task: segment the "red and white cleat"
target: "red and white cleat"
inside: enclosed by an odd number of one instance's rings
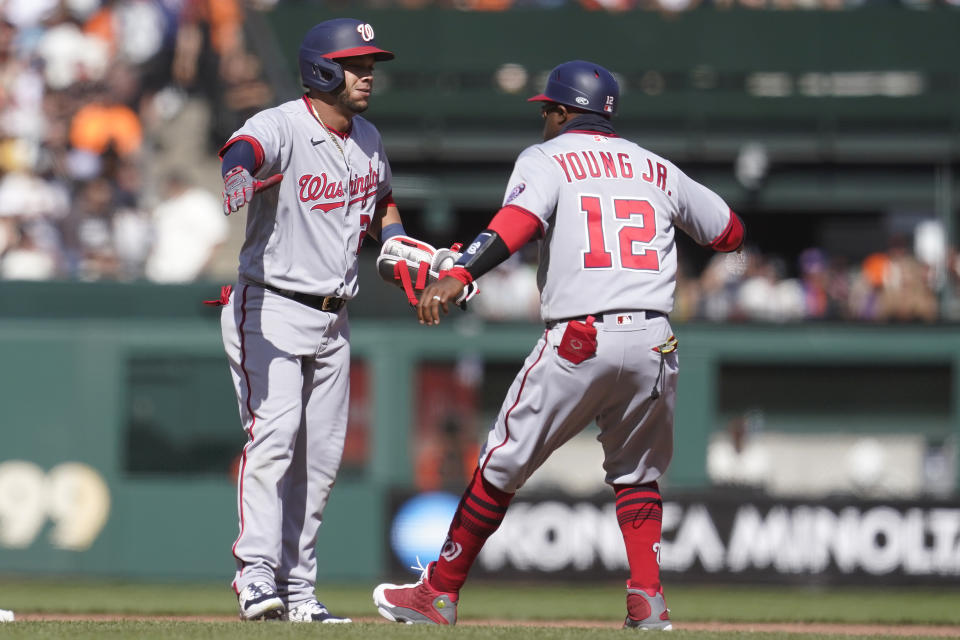
[[[389,620],[410,624],[456,625],[458,594],[437,591],[430,585],[428,577],[436,563],[432,562],[424,568],[419,581],[414,584],[398,585],[386,583],[378,585],[373,592],[373,600],[380,614]]]
[[[672,625],[669,616],[669,611],[666,606],[662,591],[633,588],[627,583],[627,607],[628,613],[624,623],[624,628],[634,628],[644,630],[672,630]]]

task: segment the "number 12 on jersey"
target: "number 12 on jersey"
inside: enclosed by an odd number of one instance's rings
[[[643,249],[636,251],[634,246],[648,244],[656,237],[656,216],[653,206],[646,200],[619,198],[612,198],[615,226],[620,226],[616,234],[619,250],[619,268],[636,270],[659,271],[659,256],[655,249]],[[601,198],[593,195],[580,195],[580,209],[586,216],[586,230],[588,250],[583,252],[583,268],[588,269],[609,269],[615,267],[612,254],[606,249],[605,226],[605,218]],[[640,224],[620,224],[620,221],[632,221]]]

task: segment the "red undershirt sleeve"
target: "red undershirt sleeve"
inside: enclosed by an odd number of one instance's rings
[[[499,210],[494,216],[487,228],[497,233],[507,246],[511,254],[515,252],[537,235],[543,233],[543,223],[534,213],[514,205],[508,205]]]
[[[737,214],[730,210],[730,217],[727,225],[723,232],[715,239],[710,243],[709,247],[719,252],[730,252],[739,248],[743,243],[745,236],[745,228],[743,223]]]

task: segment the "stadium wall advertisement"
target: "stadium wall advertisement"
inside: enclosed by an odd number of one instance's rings
[[[960,574],[960,507],[955,502],[919,501],[903,502],[830,498],[822,501],[778,500],[752,495],[713,495],[700,493],[671,497],[664,502],[662,543],[658,550],[665,580],[697,582],[763,582],[829,584],[932,584],[955,582]],[[622,579],[629,571],[612,499],[575,500],[561,495],[516,497],[500,530],[489,539],[470,576],[525,579],[554,578]],[[394,495],[387,545],[396,570],[405,569],[415,556],[424,563],[436,557],[458,498],[450,494]]]

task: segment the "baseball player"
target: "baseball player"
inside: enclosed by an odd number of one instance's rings
[[[391,195],[391,173],[378,130],[363,117],[371,96],[375,62],[391,60],[395,54],[377,47],[370,24],[347,18],[324,21],[308,31],[299,49],[299,64],[306,95],[252,116],[221,149],[225,214],[248,204],[245,241],[240,252],[237,287],[222,292],[222,335],[248,440],[242,452],[238,484],[239,534],[232,549],[238,567],[233,581],[242,620],[277,618],[303,622],[350,622],[329,612],[315,597],[316,564],[315,545],[323,511],[340,465],[347,423],[350,355],[347,303],[357,294],[358,250],[367,233],[381,240],[404,233],[400,217]]]
[[[571,61],[552,69],[544,92],[529,99],[542,103],[544,142],[527,148],[518,157],[500,210],[447,273],[423,291],[416,310],[421,323],[434,326],[466,285],[496,266],[534,237],[541,251],[538,278],[545,331],[512,384],[480,454],[478,466],[454,516],[439,558],[428,564],[416,585],[379,584],[372,597],[381,614],[391,620],[416,623],[455,624],[459,592],[485,541],[501,524],[513,495],[552,452],[595,420],[599,428],[607,483],[612,487],[630,568],[625,628],[671,629],[659,577],[659,556],[662,509],[658,483],[672,456],[673,421],[678,367],[677,344],[667,316],[673,305],[677,260],[674,234],[677,226],[700,243],[723,253],[739,249],[744,239],[744,225],[718,195],[688,177],[671,162],[617,135],[610,118],[618,108],[619,87],[611,72],[592,62]]]

